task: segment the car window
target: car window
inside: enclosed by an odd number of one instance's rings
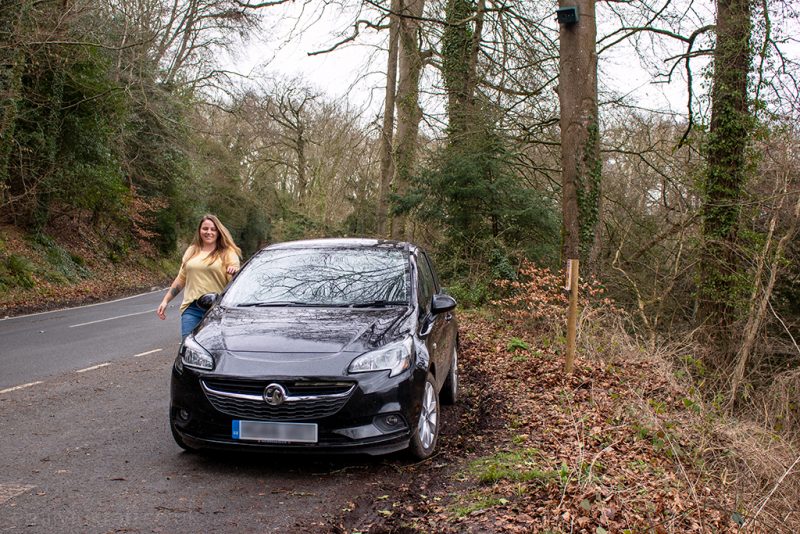
[[[417,261],[419,296],[420,297],[419,302],[420,306],[427,310],[430,305],[432,297],[435,291],[435,284],[433,275],[426,257],[424,253],[420,253],[418,256]]]
[[[221,303],[226,306],[300,304],[328,306],[367,305],[373,303],[396,304],[407,304],[409,300],[409,271],[408,252],[396,249],[336,248],[312,248],[308,249],[284,249],[268,250],[252,259],[230,286]]]
[[[438,294],[440,292],[441,288],[440,282],[438,278],[436,270],[432,261],[428,255],[423,252],[422,254],[426,261],[432,276],[433,286],[434,290],[434,294]]]

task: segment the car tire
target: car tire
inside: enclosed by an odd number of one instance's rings
[[[410,441],[409,451],[413,457],[420,461],[429,458],[434,452],[438,439],[440,416],[440,412],[439,397],[436,391],[436,385],[433,376],[428,372],[424,388],[419,418]]]
[[[173,424],[170,422],[170,428],[173,438],[177,445],[187,452],[197,452],[199,449],[187,445],[183,439],[176,430]]]
[[[452,352],[452,358],[450,368],[440,394],[441,404],[450,405],[457,403],[458,393],[458,353],[457,344],[454,344]]]

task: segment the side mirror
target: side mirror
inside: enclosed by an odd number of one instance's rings
[[[211,308],[215,304],[219,298],[219,294],[215,293],[207,293],[198,298],[196,302],[201,309],[207,310]]]
[[[434,315],[436,314],[453,310],[457,304],[454,298],[446,294],[441,293],[433,296],[431,311]]]

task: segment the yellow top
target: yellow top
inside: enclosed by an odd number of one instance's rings
[[[206,293],[221,293],[232,277],[226,271],[229,266],[239,267],[239,259],[234,250],[229,250],[211,263],[206,262],[209,252],[202,252],[190,258],[192,246],[184,254],[181,267],[177,277],[184,288],[184,296],[180,309],[181,313],[193,302]]]

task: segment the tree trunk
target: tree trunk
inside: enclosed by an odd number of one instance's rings
[[[308,193],[307,163],[306,150],[306,141],[304,135],[305,132],[303,120],[298,111],[297,122],[297,126],[295,144],[295,148],[297,156],[297,164],[298,206],[303,207]]]
[[[0,183],[0,206],[4,206],[7,202],[6,191],[8,187],[10,158],[13,147],[13,141],[20,95],[21,79],[24,56],[22,49],[17,42],[19,20],[24,7],[21,1],[14,2],[0,10]]]
[[[749,0],[717,0],[717,41],[715,50],[712,95],[712,111],[703,197],[703,250],[700,267],[701,277],[699,292],[699,320],[705,324],[709,340],[727,360],[733,353],[731,328],[735,320],[740,269],[736,250],[738,235],[740,205],[746,181],[746,150],[752,123],[748,102],[748,76],[752,59],[750,43],[751,25],[751,8]]]
[[[578,5],[579,21],[573,24],[562,24],[560,28],[560,72],[558,90],[560,109],[562,184],[562,246],[563,260],[580,259],[586,274],[595,271],[599,247],[600,193],[602,165],[599,148],[599,129],[597,95],[597,64],[595,6],[593,0],[559,0],[560,7]]]
[[[399,65],[397,99],[397,124],[395,158],[395,170],[393,184],[394,193],[401,196],[406,193],[416,160],[417,139],[421,110],[418,103],[419,89],[418,85],[423,65],[423,60],[420,48],[420,21],[424,8],[424,0],[400,0],[401,12],[398,36],[399,40]],[[392,219],[392,239],[406,239],[406,214],[402,212]]]
[[[464,251],[467,256],[482,256],[485,252],[483,237],[489,235],[496,237],[499,232],[499,220],[495,213],[486,209],[487,205],[495,205],[495,199],[487,198],[485,194],[463,194],[463,191],[491,191],[493,165],[487,143],[494,129],[482,102],[476,96],[478,58],[485,11],[485,0],[480,0],[476,3],[470,0],[448,0],[446,7],[446,25],[442,36],[441,70],[447,96],[448,128],[447,167],[464,166],[472,172],[466,172],[463,168],[450,176],[444,188],[452,193],[449,200],[457,205],[450,212],[451,222],[458,230],[459,240],[466,244]]]
[[[392,0],[391,5],[392,15],[390,15],[389,43],[387,65],[387,82],[385,94],[384,116],[380,150],[381,154],[380,177],[376,217],[376,232],[378,236],[383,237],[387,235],[388,210],[388,198],[394,171],[394,159],[392,150],[393,144],[394,120],[394,112],[397,88],[398,50],[398,29],[399,21],[396,14],[399,8],[399,0]]]
[[[474,122],[473,110],[477,60],[473,60],[473,54],[477,57],[478,47],[473,46],[473,41],[480,36],[472,32],[469,21],[475,15],[475,9],[469,0],[447,0],[446,25],[444,30],[442,48],[442,74],[447,92],[448,108],[448,138],[451,146],[457,146],[464,143],[469,134],[470,124]]]

